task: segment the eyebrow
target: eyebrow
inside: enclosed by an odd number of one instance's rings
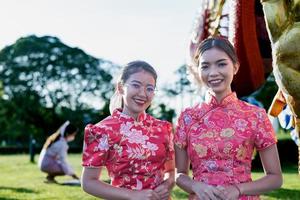
[[[220,59],[216,61],[216,63],[223,62],[223,61],[227,61],[227,59],[223,58],[225,59]],[[202,64],[209,64],[209,62],[204,62],[206,61],[202,62],[200,63]]]
[[[137,83],[142,84],[142,82],[135,80],[130,81],[133,82]]]
[[[137,83],[142,85],[142,82],[137,80],[132,80],[131,83]],[[155,86],[149,83],[148,82],[147,86],[151,86],[155,87]]]

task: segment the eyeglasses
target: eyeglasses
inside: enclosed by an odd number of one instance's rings
[[[151,96],[154,95],[157,90],[155,87],[150,85],[146,86],[143,85],[138,83],[125,83],[124,85],[129,87],[130,89],[134,91],[139,92],[142,90],[140,89],[144,89],[145,92],[147,96]]]

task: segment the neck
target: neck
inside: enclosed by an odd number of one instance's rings
[[[127,115],[131,117],[136,121],[138,121],[138,117],[140,113],[134,113],[127,111],[129,110],[123,109],[122,113]]]
[[[221,103],[224,98],[225,98],[233,92],[231,90],[226,92],[221,93],[217,93],[213,92],[212,93],[216,99],[218,103]]]

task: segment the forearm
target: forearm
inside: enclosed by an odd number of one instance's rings
[[[110,185],[98,180],[94,179],[95,180],[82,180],[82,186],[83,190],[89,194],[93,195],[93,196],[105,199],[114,200],[126,200],[130,199],[130,195],[133,191],[128,189],[122,188],[118,188]]]
[[[282,178],[281,174],[267,174],[267,175],[255,181],[246,183],[237,184],[237,185],[239,188],[242,195],[257,195],[265,193],[278,188],[282,185]]]
[[[239,187],[241,194],[250,195],[256,195],[271,191],[272,190],[279,188],[282,184],[282,176],[279,158],[276,144],[273,145],[269,147],[259,151],[259,153],[264,170],[266,175],[263,177],[255,181],[246,183],[238,184],[237,186]]]
[[[194,193],[193,189],[192,191],[193,185],[195,185],[194,181],[186,174],[182,173],[178,173],[176,177],[176,184],[182,189],[188,193],[190,193],[190,194]]]

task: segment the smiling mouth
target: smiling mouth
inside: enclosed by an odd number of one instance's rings
[[[213,80],[207,81],[212,85],[216,85],[220,84],[223,80],[222,79],[216,79],[218,80]]]
[[[136,104],[140,105],[144,105],[146,102],[146,100],[137,99],[133,99]]]

